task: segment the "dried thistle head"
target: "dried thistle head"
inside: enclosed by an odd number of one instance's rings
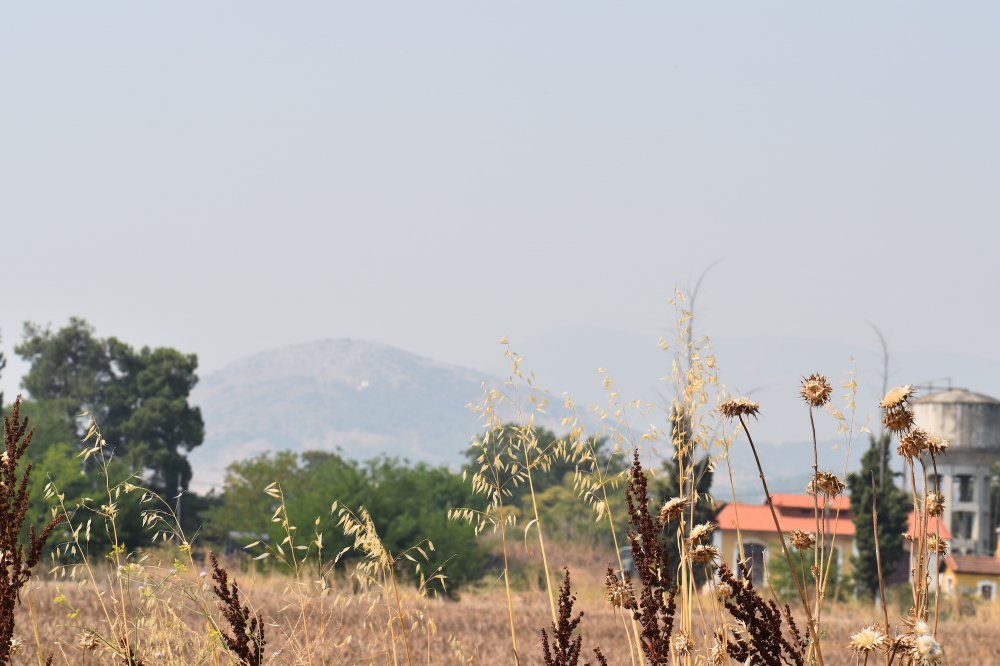
[[[813,478],[806,487],[807,492],[812,495],[823,494],[832,497],[839,496],[844,490],[846,486],[835,473],[822,471],[816,473]]]
[[[908,407],[903,407],[898,409],[888,410],[884,412],[882,422],[885,427],[892,432],[897,433],[901,433],[907,431],[913,426],[914,420],[914,412]]]
[[[680,518],[690,503],[689,497],[674,497],[667,501],[661,508],[658,515],[660,523],[665,524],[670,521]]]
[[[736,418],[742,416],[757,416],[759,413],[759,403],[752,401],[748,398],[744,397],[738,397],[736,398],[731,398],[723,402],[719,407],[719,411],[724,417],[731,418]]]
[[[945,503],[945,498],[942,493],[935,491],[929,492],[924,500],[924,509],[928,516],[939,516],[943,514]]]
[[[701,543],[703,539],[710,535],[714,531],[716,526],[711,521],[693,526],[687,538],[689,544],[693,545]]]
[[[936,436],[928,436],[927,440],[929,452],[933,455],[939,455],[947,453],[947,450],[950,445],[949,441]]]
[[[803,399],[812,407],[818,408],[823,406],[829,402],[833,389],[826,377],[817,373],[814,373],[808,377],[804,378],[801,384],[800,393]]]
[[[929,447],[929,436],[927,432],[920,428],[912,428],[900,436],[900,443],[897,449],[897,453],[902,457],[909,459],[918,457]]]
[[[864,629],[850,636],[850,640],[848,647],[858,655],[868,653],[885,648],[888,642],[887,637],[879,628],[873,626]]]
[[[911,385],[903,385],[892,389],[888,391],[880,403],[880,407],[884,410],[893,410],[898,409],[906,405],[914,393],[914,387]]]
[[[709,663],[713,666],[724,666],[730,663],[729,656],[725,646],[717,639],[716,639],[709,653]]]
[[[720,582],[716,589],[717,595],[720,600],[724,601],[732,597],[734,592],[733,587],[728,583],[724,582]]]
[[[90,630],[85,630],[83,634],[80,637],[78,642],[80,647],[88,651],[96,651],[100,645],[100,639],[97,634]]]
[[[685,631],[680,631],[672,638],[672,645],[676,654],[682,656],[687,656],[693,652],[695,645],[691,637]]]
[[[794,530],[788,534],[789,541],[794,548],[801,551],[810,549],[816,544],[816,535],[810,532],[799,530]]]
[[[948,542],[935,533],[928,533],[927,538],[927,546],[928,552],[940,555],[946,555],[949,550]]]
[[[718,548],[712,545],[698,544],[691,549],[690,554],[692,563],[705,564],[714,563],[720,556],[720,552]]]
[[[634,597],[631,580],[617,576],[611,568],[608,568],[607,574],[605,578],[605,586],[606,590],[605,597],[606,601],[614,608],[631,608],[634,604]]]
[[[896,641],[899,651],[907,657],[913,666],[935,666],[943,662],[943,650],[932,634],[929,627],[925,621],[909,617],[904,619],[904,623],[909,626],[909,630]]]
[[[925,634],[917,636],[913,641],[910,655],[912,662],[915,666],[934,666],[943,663],[943,651],[939,642],[931,634]]]

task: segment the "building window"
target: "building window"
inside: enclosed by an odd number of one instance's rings
[[[960,502],[971,502],[975,501],[975,477],[971,475],[955,475],[953,483],[953,497]]]
[[[746,543],[743,549],[743,558],[746,562],[750,570],[752,582],[756,585],[762,584],[764,580],[766,548],[760,544],[750,543]]]
[[[995,586],[992,582],[984,581],[979,582],[979,591],[981,598],[985,601],[992,601],[994,597]]]
[[[952,520],[951,531],[956,538],[963,539],[972,539],[976,514],[974,512],[962,511],[956,511],[952,513]]]

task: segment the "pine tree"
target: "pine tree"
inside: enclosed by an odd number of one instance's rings
[[[870,446],[862,458],[860,472],[850,474],[847,481],[856,530],[855,541],[856,552],[852,557],[852,569],[856,593],[869,599],[878,594],[879,583],[872,516],[873,496],[873,480],[878,495],[875,504],[878,516],[878,536],[883,580],[887,580],[900,564],[903,547],[903,534],[906,530],[910,501],[906,494],[893,483],[893,474],[885,473],[885,481],[880,484],[879,477],[880,463],[888,472],[889,466],[889,433],[883,433],[878,437],[870,436]]]

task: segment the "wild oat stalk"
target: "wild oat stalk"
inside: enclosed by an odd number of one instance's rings
[[[4,418],[4,449],[0,457],[0,569],[0,663],[9,663],[11,655],[15,625],[14,611],[20,600],[20,591],[32,575],[32,569],[38,564],[44,547],[53,530],[65,518],[61,515],[54,516],[37,534],[34,526],[29,526],[26,544],[21,542],[21,531],[25,520],[29,497],[28,487],[32,465],[27,463],[19,476],[17,468],[31,441],[34,431],[28,431],[28,418],[20,419],[20,395],[15,401],[10,415]]]

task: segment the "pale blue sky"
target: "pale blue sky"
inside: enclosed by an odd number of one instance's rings
[[[2,347],[10,358],[24,319],[61,325],[71,315],[85,316],[105,335],[198,353],[205,372],[259,350],[320,338],[347,336],[382,341],[449,362],[487,369],[496,358],[499,335],[527,341],[579,326],[658,336],[671,321],[665,298],[719,259],[701,293],[703,331],[722,337],[781,335],[868,349],[875,345],[865,320],[877,321],[898,351],[951,350],[1000,361],[995,345],[1000,151],[1000,9],[995,3],[484,3],[241,3],[18,3],[0,14],[0,222],[3,234]],[[13,358],[0,386],[12,393],[23,367]]]

